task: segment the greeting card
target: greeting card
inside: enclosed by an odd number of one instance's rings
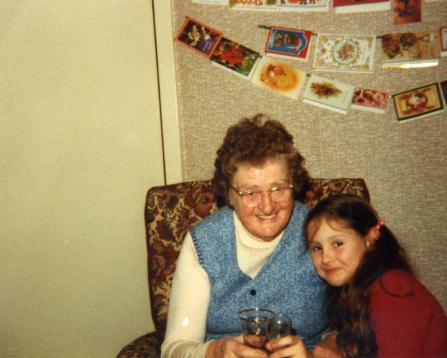
[[[296,99],[303,84],[306,76],[305,72],[299,70],[281,62],[265,57],[263,57],[256,69],[251,81],[255,84],[282,94],[293,99]]]
[[[399,122],[420,118],[435,114],[444,109],[440,94],[438,84],[433,84],[403,92],[392,96],[394,101],[397,118]]]
[[[346,35],[326,34],[319,34],[316,47],[314,67],[317,70],[354,71],[372,73],[374,64],[375,36]]]
[[[261,56],[259,53],[233,41],[223,37],[211,57],[212,63],[217,65],[224,69],[231,71],[233,73],[240,75],[244,78],[249,79],[258,60]]]
[[[205,4],[222,5],[229,5],[229,0],[192,0],[192,3],[201,3]]]
[[[269,10],[276,9],[276,8],[278,4],[279,0],[230,0],[229,3],[230,6],[237,9],[241,9],[262,10]]]
[[[269,56],[273,56],[290,58],[303,60],[307,60],[312,33],[311,31],[299,30],[287,28],[275,27],[271,27],[270,30],[265,48],[265,53]]]
[[[387,92],[370,89],[364,89],[359,87],[355,87],[354,94],[352,101],[352,108],[379,113],[385,113],[386,109],[387,102],[389,97],[389,93]]]
[[[440,52],[440,47],[439,32],[435,30],[433,31],[427,31],[398,33],[386,34],[382,36],[382,49],[381,56],[383,68],[392,67],[407,68],[437,66],[439,62]]]
[[[440,37],[441,56],[447,56],[447,27],[443,27],[439,29]]]
[[[447,106],[447,80],[440,82],[439,85],[440,92],[442,96],[444,107],[445,109]]]
[[[280,11],[308,11],[306,12],[322,11],[327,12],[329,8],[329,0],[280,0],[279,7]]]
[[[333,6],[336,14],[345,13],[360,12],[373,11],[377,11],[390,10],[391,6],[390,0],[333,0]]]
[[[213,51],[217,46],[222,36],[221,33],[191,18],[187,18],[178,34],[175,39],[175,41],[203,55],[209,59]]]
[[[341,82],[325,78],[312,74],[303,95],[303,102],[306,103],[324,108],[346,115],[351,104],[355,87]]]
[[[410,23],[421,22],[422,13],[421,6],[421,0],[393,0],[394,25],[408,24]]]

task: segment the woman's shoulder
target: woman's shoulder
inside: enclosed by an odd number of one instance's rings
[[[311,209],[312,208],[302,202],[296,201],[294,203],[294,209],[292,213],[292,220],[301,219],[305,218]]]
[[[232,220],[233,211],[230,207],[226,206],[224,206],[208,216],[207,216],[199,221],[194,225],[193,224],[193,228],[197,228],[202,226],[206,226],[216,224],[220,222]]]

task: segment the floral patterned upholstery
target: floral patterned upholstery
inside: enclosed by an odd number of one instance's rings
[[[151,188],[147,193],[145,215],[148,255],[148,271],[151,311],[156,331],[138,338],[122,349],[118,356],[120,358],[146,358],[159,357],[166,327],[170,291],[177,260],[185,235],[191,226],[217,210],[214,188],[210,181],[196,181]],[[312,207],[320,200],[335,193],[352,193],[370,199],[368,190],[364,179],[323,179],[312,179],[309,188],[305,194],[304,203]]]

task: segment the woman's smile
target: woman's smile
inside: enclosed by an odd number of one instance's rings
[[[290,218],[293,208],[293,198],[291,195],[290,200],[283,202],[276,202],[272,200],[272,195],[270,190],[279,186],[287,185],[291,183],[291,178],[290,171],[284,160],[267,160],[266,163],[260,166],[240,165],[237,171],[234,175],[231,185],[239,191],[262,191],[260,202],[254,206],[246,206],[242,201],[242,197],[234,190],[230,190],[230,201],[239,219],[246,229],[255,237],[265,241],[271,241],[277,237],[286,227]]]

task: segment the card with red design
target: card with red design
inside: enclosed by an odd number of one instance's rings
[[[438,84],[434,83],[429,85],[393,95],[393,99],[398,121],[401,122],[431,115],[443,110],[444,108],[439,89]]]
[[[390,0],[355,0],[357,1],[349,0],[333,0],[333,4],[334,10],[336,14],[345,13],[359,12],[374,11],[378,11],[389,10],[391,7]]]
[[[379,113],[385,113],[388,99],[390,94],[387,92],[370,89],[355,87],[354,94],[352,101],[352,108]]]
[[[421,4],[421,0],[393,0],[394,25],[408,24],[410,23],[421,22],[422,13]]]
[[[269,33],[264,51],[269,56],[273,56],[289,58],[303,60],[307,60],[312,35],[312,31],[301,30],[278,27],[271,27]]]
[[[175,41],[203,55],[208,58],[210,58],[212,53],[217,46],[222,36],[222,34],[214,29],[203,24],[191,18],[187,18],[178,34],[175,39]]]
[[[212,63],[241,76],[247,79],[250,79],[257,62],[261,56],[259,53],[229,39],[222,37],[222,38],[219,44],[212,54],[211,59]]]

